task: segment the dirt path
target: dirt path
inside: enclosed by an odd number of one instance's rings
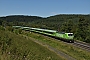
[[[35,42],[35,43],[40,44],[40,45],[48,48],[49,50],[54,52],[58,55],[65,58],[67,60],[77,60],[68,55],[52,47],[48,45],[37,40],[31,37],[30,37],[23,35],[25,37],[28,39],[29,39]]]

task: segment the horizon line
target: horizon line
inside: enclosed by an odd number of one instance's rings
[[[90,15],[90,13],[59,13],[61,14],[57,14],[46,16],[35,15],[23,14],[11,14],[0,16],[1,17],[12,16],[16,16],[14,15],[18,16],[16,15],[28,16],[34,16],[43,17],[47,17],[59,15]]]

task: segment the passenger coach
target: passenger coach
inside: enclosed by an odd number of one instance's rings
[[[50,36],[62,39],[63,40],[69,42],[74,42],[74,38],[73,40],[74,36],[73,33],[68,33],[60,32],[53,30],[44,29],[36,28],[27,27],[17,26],[12,26],[15,28],[19,28],[23,30],[28,30],[29,31],[38,33]]]

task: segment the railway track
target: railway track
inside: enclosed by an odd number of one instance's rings
[[[70,44],[76,47],[78,47],[85,50],[90,52],[90,44],[82,42],[76,41],[73,42],[75,43],[69,43],[62,40],[61,41],[67,44]],[[48,37],[59,41],[61,40],[56,38],[50,37]],[[43,35],[47,37],[49,36]]]
[[[55,34],[55,33],[57,33],[57,31],[54,31],[55,30],[39,29],[39,28],[30,28],[31,27],[13,26],[13,27],[20,27],[24,29],[28,29],[31,30],[32,32],[35,32],[40,34],[47,35],[48,36],[49,35],[50,37],[54,37],[54,39],[57,38],[57,40],[61,40],[56,37],[60,36],[59,33],[58,34]],[[90,44],[87,44],[82,42],[76,41],[74,43],[68,43],[66,42],[67,44],[71,44],[75,46],[87,50],[87,51],[90,51]],[[73,37],[72,35],[73,35],[73,33],[72,34],[71,33],[68,33],[68,34],[66,33],[68,35],[68,37],[70,37],[69,35],[71,34],[72,37]],[[54,33],[56,36],[54,37]],[[63,34],[60,35],[63,36]],[[43,33],[41,31],[43,31]],[[72,39],[74,39],[72,38]],[[69,40],[69,41],[71,41]],[[53,34],[52,34],[53,33]],[[65,33],[64,34],[65,34]],[[66,36],[66,35],[65,35]],[[59,38],[60,38],[60,37]]]
[[[90,44],[77,41],[74,41],[74,43],[70,43],[63,41],[61,41],[67,44],[70,44],[74,46],[82,49],[90,52]],[[58,40],[60,39],[55,39]]]
[[[73,43],[71,44],[75,46],[76,46],[85,50],[89,51],[90,53],[90,44],[85,43],[76,41]]]
[[[76,59],[64,53],[59,50],[58,51],[55,47],[54,49],[53,47],[41,42],[36,39],[34,39],[34,38],[23,35],[23,37],[27,37],[25,38],[29,39],[38,44],[40,44],[40,45],[45,47],[51,51],[56,53],[57,55],[65,58],[65,60],[76,60]]]
[[[90,52],[90,44],[89,44],[82,42],[78,41],[74,41],[74,43],[69,43],[62,40],[61,41],[67,44],[70,44],[76,47],[78,47],[85,50]],[[45,35],[42,36],[45,36],[47,38],[48,37],[52,39],[54,39],[58,41],[60,41],[60,39],[53,37]]]

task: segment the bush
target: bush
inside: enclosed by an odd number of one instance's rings
[[[85,42],[90,43],[90,36],[87,36],[85,40]]]

